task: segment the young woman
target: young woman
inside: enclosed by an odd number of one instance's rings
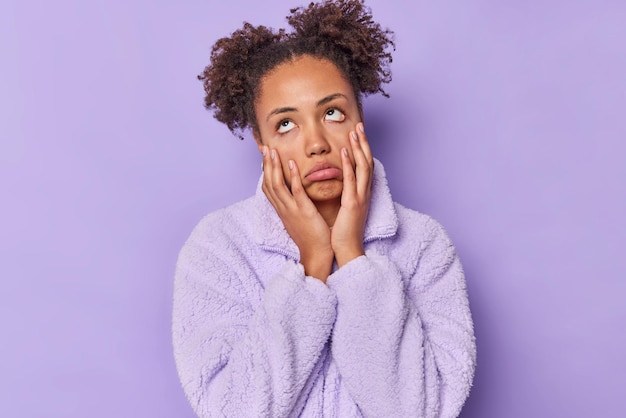
[[[202,417],[457,417],[470,390],[475,366],[475,343],[462,268],[447,235],[437,221],[392,201],[381,163],[373,158],[364,129],[361,95],[381,91],[381,83],[389,82],[390,32],[380,28],[360,0],[331,0],[292,10],[288,20],[294,31],[276,31],[248,24],[214,44],[210,64],[199,77],[204,83],[207,107],[234,132],[250,128],[263,158],[263,174],[255,196],[206,216],[194,230],[180,253],[175,280],[173,335],[176,362],[184,390],[196,413]]]

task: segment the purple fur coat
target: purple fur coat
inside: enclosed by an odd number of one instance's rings
[[[463,270],[454,249],[443,228],[432,218],[392,202],[382,165],[376,160],[371,202],[364,238],[366,254],[333,271],[326,283],[305,275],[297,247],[259,186],[255,196],[206,216],[196,227],[180,252],[175,279],[173,321],[174,352],[181,383],[190,402],[199,417],[342,417],[457,417],[470,391],[475,368],[476,350]]]

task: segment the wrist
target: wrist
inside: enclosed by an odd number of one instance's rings
[[[332,250],[328,251],[315,252],[311,255],[305,254],[301,254],[300,263],[303,265],[306,275],[313,277],[325,282],[331,272],[334,255]]]
[[[335,252],[335,258],[337,262],[339,269],[349,262],[361,256],[365,255],[363,248],[359,248],[347,249],[347,248],[340,251]]]

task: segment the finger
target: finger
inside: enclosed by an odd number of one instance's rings
[[[357,190],[356,184],[357,180],[355,172],[350,159],[349,154],[346,148],[341,148],[341,160],[342,164],[343,180],[342,203],[347,203],[348,199],[352,199],[355,197]],[[351,138],[357,135],[353,132],[351,132]]]
[[[279,153],[275,149],[271,149],[269,153],[270,155],[270,164],[272,168],[271,179],[271,186],[275,198],[283,204],[289,206],[293,200],[292,194],[291,193],[285,182],[282,166]]]
[[[271,167],[269,159],[269,150],[267,146],[263,146],[262,151],[262,159],[263,181],[262,186],[263,190],[267,195],[269,187],[271,180]]]
[[[364,131],[360,135],[357,133],[351,133],[351,144],[356,167],[355,171],[356,173],[356,188],[358,195],[368,199],[371,185],[372,171],[373,167],[372,162],[368,160],[366,153],[363,148],[369,149],[367,142],[363,143],[362,140],[364,138]]]
[[[367,161],[373,168],[373,157],[370,146],[365,133],[364,128],[364,124],[361,122],[357,124],[356,129],[360,144]]]
[[[296,203],[300,207],[306,207],[313,204],[312,202],[306,193],[302,184],[300,175],[299,168],[294,160],[288,160],[288,166],[290,170],[291,188],[291,193]]]
[[[263,147],[263,163],[264,177],[262,187],[263,191],[277,211],[282,212],[285,208],[284,190],[287,190],[282,175],[282,169],[278,163],[277,167],[276,160],[280,158],[277,156],[277,152],[266,147]]]

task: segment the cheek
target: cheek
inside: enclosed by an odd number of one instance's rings
[[[291,186],[291,176],[290,171],[288,165],[288,159],[283,162],[281,160],[282,165],[283,173],[284,180],[286,185],[290,188]]]
[[[298,160],[295,156],[293,151],[288,147],[282,146],[272,147],[277,152],[280,157],[280,161],[282,168],[284,180],[288,187],[292,186],[291,185],[291,175],[290,170],[288,164],[290,160],[294,160],[298,165]]]
[[[337,128],[333,134],[333,145],[339,156],[342,148],[346,148],[348,152],[349,157],[353,167],[356,165],[355,161],[352,148],[351,142],[349,138],[349,134],[353,129],[346,128],[342,126],[341,129]]]

